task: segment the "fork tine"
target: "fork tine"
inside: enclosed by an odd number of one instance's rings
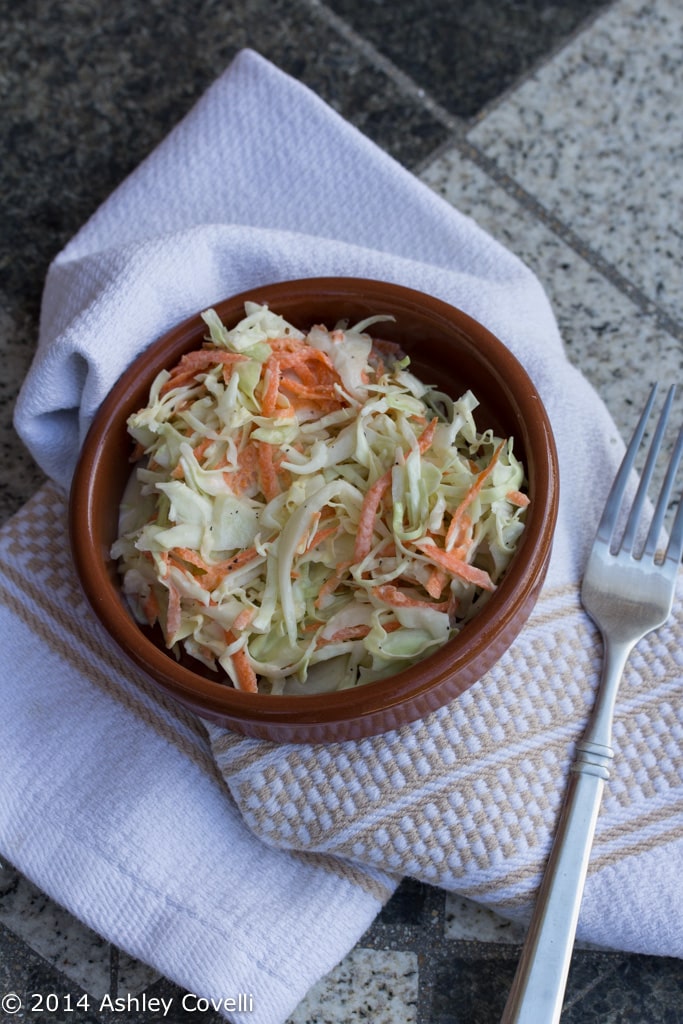
[[[666,558],[667,562],[673,562],[677,566],[679,565],[683,556],[683,493],[679,498],[679,503],[670,536],[669,542],[666,553]],[[680,434],[683,438],[683,429]]]
[[[670,388],[654,434],[633,504],[626,525],[620,546],[622,550],[632,551],[642,511],[658,456],[668,420],[675,391],[675,385]],[[661,511],[660,522],[660,530],[668,500],[668,495],[666,500],[658,505],[658,511]],[[658,530],[653,536],[653,544],[657,543]],[[649,531],[648,542],[652,534],[652,530]],[[654,546],[651,553],[654,554]]]
[[[621,505],[630,473],[633,468],[638,450],[650,415],[657,391],[656,382],[652,388],[649,398],[639,420],[607,499],[603,513],[598,527],[596,539],[606,544],[611,544],[613,534],[615,530]]]
[[[644,551],[645,556],[654,557],[657,543],[663,524],[672,490],[674,485],[679,464],[683,455],[683,425],[679,432],[669,465],[646,540]],[[679,498],[679,505],[672,526],[666,553],[666,559],[676,563],[680,562],[683,551],[683,493]]]

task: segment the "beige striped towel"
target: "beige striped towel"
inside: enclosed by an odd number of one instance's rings
[[[598,637],[578,604],[578,584],[596,518],[623,447],[601,401],[567,360],[546,296],[530,271],[467,218],[445,204],[306,90],[253,53],[244,51],[169,137],[97,212],[53,263],[46,282],[38,350],[17,407],[16,427],[52,481],[0,533],[3,714],[0,721],[0,852],[103,935],[200,994],[218,997],[251,990],[255,1011],[234,1019],[271,1024],[284,1019],[309,986],[351,948],[402,875],[414,876],[516,915],[528,913],[551,836],[570,756],[596,687],[601,653]],[[348,274],[404,282],[458,305],[497,333],[529,370],[549,412],[559,450],[562,489],[560,515],[546,587],[527,627],[495,668],[450,706],[398,732],[357,742],[322,746],[276,746],[202,724],[160,696],[115,650],[84,603],[73,576],[66,540],[64,497],[80,441],[100,400],[137,353],[179,319],[227,296],[261,283],[322,274]],[[629,664],[615,724],[616,765],[601,814],[578,934],[587,940],[623,949],[682,956],[683,843],[681,594],[672,621],[641,644]]]

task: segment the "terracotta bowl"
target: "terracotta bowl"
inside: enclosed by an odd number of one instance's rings
[[[132,444],[125,427],[128,416],[146,403],[149,386],[160,369],[173,366],[186,351],[201,345],[206,328],[198,314],[179,325],[143,352],[117,382],[97,414],[85,442],[73,481],[70,504],[70,534],[76,569],[86,595],[100,621],[119,647],[163,690],[196,714],[247,735],[282,742],[321,742],[349,740],[393,729],[430,713],[455,698],[474,683],[501,657],[525,623],[536,601],[547,570],[558,504],[558,472],[556,451],[546,412],[528,375],[504,345],[470,317],[439,300],[402,286],[354,278],[325,278],[279,283],[254,289],[213,306],[229,327],[243,317],[245,299],[264,303],[303,330],[318,322],[331,326],[342,317],[354,322],[373,314],[392,313],[396,323],[382,325],[382,335],[399,342],[411,358],[411,369],[423,380],[456,397],[469,387],[482,403],[475,414],[480,428],[493,427],[500,436],[514,436],[515,453],[526,466],[530,498],[525,530],[508,572],[486,605],[458,636],[416,665],[393,676],[351,690],[307,696],[269,696],[239,692],[199,665],[179,662],[165,649],[162,639],[144,630],[134,621],[121,594],[116,567],[108,553],[116,536],[119,504],[131,467],[129,460]]]

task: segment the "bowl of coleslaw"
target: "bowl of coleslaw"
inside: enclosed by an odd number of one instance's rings
[[[151,343],[120,378],[96,414],[79,456],[70,498],[70,532],[74,564],[86,596],[107,633],[154,684],[194,713],[244,734],[279,742],[324,742],[350,740],[400,727],[439,708],[473,685],[503,654],[530,615],[546,575],[558,507],[558,459],[548,418],[533,383],[510,351],[482,325],[438,299],[399,285],[356,278],[318,278],[261,286],[206,308]]]

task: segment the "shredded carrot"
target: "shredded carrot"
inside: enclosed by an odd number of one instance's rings
[[[294,339],[287,339],[282,352],[271,345],[273,354],[266,364],[268,380],[261,399],[261,410],[264,415],[271,416],[292,415],[295,410],[301,409],[306,405],[318,408],[321,415],[340,407],[346,401],[338,390],[341,380],[329,357],[322,351]],[[278,410],[278,402],[281,398],[289,404]]]
[[[327,354],[320,349],[314,348],[302,343],[300,348],[291,351],[278,357],[283,368],[295,367],[308,362],[316,362],[321,364],[328,369],[331,375],[338,377],[337,372],[332,362]]]
[[[181,373],[191,370],[196,373],[214,365],[220,364],[231,366],[239,362],[243,362],[247,359],[245,355],[213,347],[201,348],[184,354],[175,368]]]
[[[441,602],[432,602],[412,597],[400,589],[390,584],[383,584],[378,586],[371,588],[371,592],[380,600],[387,604],[397,607],[430,608],[442,611],[447,610],[447,603]]]
[[[232,664],[235,670],[236,678],[234,681],[237,689],[247,692],[254,693],[258,693],[257,677],[255,673],[245,645],[231,655]],[[235,642],[236,638],[231,631],[226,631],[226,643],[229,645]]]
[[[368,635],[370,631],[370,627],[364,624],[345,627],[337,631],[329,637],[319,637],[316,645],[319,646],[353,640],[362,639]]]
[[[463,510],[456,521],[454,516],[446,532],[444,544],[445,549],[458,554],[458,557],[464,557],[468,550],[472,542],[472,518]]]
[[[174,548],[169,551],[169,558],[177,563],[179,559],[188,563],[207,573],[208,569],[207,564],[195,550],[187,548]]]
[[[236,617],[231,628],[234,630],[240,631],[245,629],[252,621],[255,615],[255,609],[251,608],[244,608]]]
[[[435,416],[424,429],[418,440],[418,447],[421,454],[423,454],[428,450],[432,443],[436,427],[439,419]]]
[[[208,436],[204,438],[193,448],[193,453],[196,460],[200,465],[209,447],[214,443],[214,439]]]
[[[339,530],[339,524],[335,524],[328,527],[317,530],[312,538],[307,545],[305,550],[310,551],[316,547],[329,537],[334,535]]]
[[[270,417],[275,414],[279,392],[281,376],[279,360],[275,357],[270,357],[265,364],[262,378],[263,384],[263,391],[261,397],[261,412],[263,416]]]
[[[273,352],[296,352],[305,344],[302,340],[291,335],[284,335],[280,337],[269,339],[269,344]]]
[[[495,590],[496,586],[487,572],[468,563],[453,553],[440,548],[432,542],[419,540],[414,543],[427,557],[430,561],[442,566],[452,575],[457,576],[490,591]]]
[[[266,442],[259,442],[257,450],[258,456],[258,462],[261,486],[261,490],[267,501],[270,501],[280,493],[280,488],[274,460],[274,456],[273,445]]]
[[[222,580],[228,572],[233,572],[244,567],[249,562],[254,558],[258,558],[258,551],[254,548],[244,548],[215,565],[211,566],[212,571]]]
[[[434,566],[431,570],[425,586],[426,591],[435,599],[440,597],[448,581],[448,574],[440,567]]]
[[[521,508],[527,507],[530,503],[530,498],[522,492],[518,490],[512,490],[506,493],[507,500],[514,505]]]
[[[209,447],[214,443],[214,439],[210,437],[205,437],[193,448],[193,452],[196,462],[201,465],[204,456]],[[178,462],[170,474],[171,479],[181,480],[185,479],[185,472],[182,463]]]
[[[159,605],[155,589],[151,588],[147,596],[142,605],[143,611],[149,625],[153,625],[158,620],[160,611]]]
[[[343,575],[353,562],[342,562],[337,565],[335,574],[327,578],[318,591],[314,604],[315,608],[320,608],[325,599],[333,593],[342,581]]]
[[[256,442],[250,442],[239,451],[237,459],[237,470],[224,472],[224,479],[234,494],[253,494],[258,488],[260,483],[258,454]]]
[[[329,375],[321,372],[325,367],[316,366],[316,371],[303,360],[298,360],[294,368],[294,375],[292,370],[286,369],[284,376],[285,380],[290,380],[295,376],[302,383],[309,386],[314,386],[320,383],[323,379]]]
[[[317,647],[337,642],[342,642],[350,640],[362,639],[369,634],[371,627],[364,624],[353,626],[345,627],[337,631],[330,637],[319,637],[316,643]],[[382,623],[382,627],[386,633],[391,633],[401,628],[401,623],[395,619],[387,623]]]
[[[304,383],[294,378],[283,377],[281,383],[281,390],[288,392],[299,398],[303,398],[315,401],[333,402],[343,405],[345,401],[333,384],[328,384],[320,383],[313,386]]]
[[[171,375],[161,388],[159,393],[162,396],[175,388],[191,382],[197,374],[203,372],[216,365],[223,364],[224,374],[229,373],[235,363],[243,361],[248,357],[238,353],[234,353],[215,348],[206,348],[185,353],[179,362],[171,371]]]
[[[496,448],[489,463],[477,476],[453,514],[446,536],[445,545],[446,550],[449,551],[453,545],[463,517],[466,510],[481,490],[485,482],[490,475],[507,441],[503,439]]]
[[[390,487],[392,470],[390,468],[371,485],[365,493],[359,518],[354,549],[354,562],[361,562],[371,550],[375,521],[383,496]]]
[[[169,557],[178,568],[185,569],[181,562],[193,566],[201,572],[201,582],[205,590],[212,591],[220,584],[227,574],[241,568],[258,555],[256,548],[250,547],[242,550],[222,561],[211,565],[205,562],[199,554],[190,549],[182,548],[173,548],[169,553]]]

